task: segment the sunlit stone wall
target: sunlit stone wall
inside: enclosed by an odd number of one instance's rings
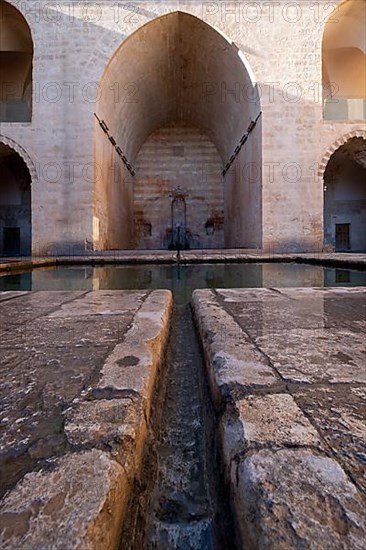
[[[28,123],[0,123],[0,137],[11,138],[25,150],[37,169],[37,177],[32,183],[32,245],[34,253],[55,252],[74,253],[87,250],[134,246],[133,178],[96,120],[94,113],[106,122],[112,135],[133,167],[141,148],[150,134],[170,122],[179,104],[182,117],[205,133],[217,148],[224,169],[248,127],[261,110],[262,115],[246,143],[236,156],[224,180],[224,226],[225,246],[262,246],[265,250],[286,251],[318,249],[323,246],[323,172],[319,168],[329,147],[342,136],[363,129],[362,120],[323,121],[322,86],[322,42],[324,27],[336,2],[285,1],[193,2],[184,0],[158,1],[72,1],[59,3],[9,0],[23,14],[30,28],[34,44],[32,121]],[[152,43],[138,39],[132,49],[133,33],[156,18],[177,11],[192,15],[208,26],[193,25],[191,31],[167,35],[160,20],[154,27]],[[179,102],[173,103],[179,95],[179,87],[166,94],[166,85],[178,86],[181,72],[191,78]],[[152,47],[163,36],[176,36],[173,46],[164,51]],[[121,62],[116,53],[124,43],[128,53]],[[197,93],[197,74],[209,85]],[[100,83],[106,74],[110,75],[107,92]],[[133,70],[142,58],[147,62],[137,72]],[[198,73],[184,73],[186,66],[196,67]],[[215,34],[214,55],[208,55]],[[246,72],[239,71],[242,58]],[[176,79],[166,80],[166,75],[176,75]],[[253,98],[253,85],[259,94]],[[122,68],[126,78],[120,79]]]

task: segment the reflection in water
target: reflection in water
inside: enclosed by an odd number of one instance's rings
[[[184,304],[190,301],[193,290],[199,288],[244,287],[262,287],[262,266],[255,264],[238,265],[210,264],[194,265],[161,265],[131,266],[95,267],[94,272],[94,277],[99,277],[99,289],[155,289],[164,288],[172,290],[177,304]]]
[[[271,263],[263,264],[263,287],[269,288],[276,287],[324,287],[324,268],[321,266],[301,264]]]
[[[13,291],[17,291],[32,290],[32,272],[25,272],[23,273],[12,273],[12,274],[0,277],[0,290]]]
[[[345,286],[343,287],[352,286],[365,286],[366,282],[366,276],[365,272],[360,271],[356,271],[341,269],[335,268],[337,269],[325,269],[325,286]]]
[[[172,290],[178,305],[189,302],[193,289],[204,288],[230,288],[340,286],[366,286],[366,272],[329,268],[304,264],[268,263],[266,264],[204,264],[182,265],[118,265],[100,267],[86,266],[75,266],[55,268],[40,268],[30,272],[7,275],[0,277],[0,290],[84,290],[151,289],[166,288]]]

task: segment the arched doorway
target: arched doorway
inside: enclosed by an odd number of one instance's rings
[[[32,115],[32,77],[33,43],[30,29],[24,17],[17,9],[7,2],[0,0],[0,122],[30,122]]]
[[[262,237],[261,165],[261,125],[259,96],[253,76],[238,48],[212,27],[192,15],[180,12],[174,12],[147,23],[124,42],[111,59],[102,79],[100,99],[97,105],[95,138],[96,174],[94,201],[94,245],[96,249],[141,248],[169,248],[174,239],[173,215],[178,198],[184,202],[186,227],[182,228],[190,248],[231,247],[261,247]]]
[[[346,0],[338,6],[325,25],[323,41],[323,80],[324,118],[330,120],[366,120],[366,0]]]
[[[0,256],[31,255],[31,177],[27,166],[22,158],[15,151],[5,144],[0,143]]]
[[[324,175],[324,237],[325,245],[329,245],[337,251],[347,252],[345,251],[366,252],[366,140],[361,137],[354,137],[335,151],[329,160]]]

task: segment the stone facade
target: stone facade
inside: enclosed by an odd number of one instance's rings
[[[199,2],[185,0],[112,2],[106,0],[57,2],[1,0],[2,14],[10,3],[21,12],[29,26],[33,41],[33,93],[31,122],[0,122],[0,143],[11,143],[32,170],[32,253],[73,253],[89,250],[167,246],[167,240],[156,237],[149,241],[146,234],[158,235],[154,219],[147,219],[139,201],[144,199],[146,190],[135,196],[134,191],[149,174],[139,165],[154,132],[173,124],[189,124],[202,132],[216,149],[219,159],[213,159],[213,173],[219,160],[225,174],[214,184],[216,190],[223,189],[223,202],[213,196],[202,211],[194,211],[200,225],[197,247],[219,246],[257,248],[278,252],[316,250],[323,248],[323,189],[324,161],[335,143],[348,135],[366,137],[364,120],[325,121],[322,112],[322,40],[326,22],[337,16],[330,9],[349,2],[276,1]],[[159,154],[152,165],[152,177],[162,178]],[[163,193],[186,184],[174,175]],[[215,219],[213,236],[206,235],[205,224],[211,218]],[[200,182],[187,172],[185,178],[198,184],[192,195],[201,195]],[[145,238],[139,239],[140,224],[145,224]],[[158,222],[173,231],[166,218]],[[205,152],[195,160],[203,166]],[[366,2],[357,0],[361,13]],[[202,191],[209,191],[210,185],[202,185]]]

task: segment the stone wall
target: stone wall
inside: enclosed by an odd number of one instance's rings
[[[135,245],[139,249],[167,248],[172,245],[173,233],[177,223],[181,223],[182,229],[187,231],[187,247],[192,248],[222,248],[224,244],[224,224],[222,172],[222,162],[215,147],[210,140],[197,129],[173,126],[162,129],[151,135],[142,148],[136,160],[136,176],[134,186]],[[174,205],[178,199],[183,201],[183,219],[175,212]]]
[[[122,249],[132,248],[133,243],[134,228],[133,211],[133,182],[131,176],[110,142],[100,128],[96,124],[95,137],[95,175],[94,202],[93,235],[94,247],[101,250]]]
[[[256,2],[194,2],[182,0],[159,2],[139,0],[131,3],[102,1],[92,2],[45,3],[34,0],[23,2],[9,1],[22,12],[30,27],[34,44],[33,75],[33,114],[31,123],[0,123],[0,140],[10,138],[24,150],[37,168],[37,177],[32,180],[32,252],[75,252],[94,246],[98,249],[131,245],[129,230],[132,218],[128,218],[131,198],[124,183],[118,193],[111,196],[105,189],[97,189],[96,148],[101,149],[93,112],[103,113],[103,99],[98,86],[107,67],[119,75],[122,67],[114,54],[122,44],[133,44],[132,33],[164,14],[179,11],[192,15],[208,25],[195,27],[198,36],[202,36],[201,45],[210,35],[209,28],[217,30],[223,42],[217,41],[212,60],[203,51],[193,54],[203,62],[200,70],[207,82],[224,88],[225,93],[212,98],[212,88],[207,89],[199,110],[195,99],[185,94],[183,103],[192,105],[191,114],[201,126],[211,126],[213,139],[225,167],[245,129],[246,112],[254,119],[257,104],[236,91],[243,83],[234,61],[234,51],[243,58],[259,90],[262,115],[262,157],[255,146],[249,162],[258,163],[260,176],[251,196],[241,188],[231,198],[232,208],[226,208],[226,218],[233,222],[225,244],[235,246],[262,245],[266,250],[289,251],[319,248],[323,246],[323,180],[319,167],[330,146],[343,135],[364,129],[362,120],[331,122],[322,120],[322,39],[325,22],[332,13],[328,1],[313,3],[303,0],[292,3],[283,0],[273,3],[260,0]],[[142,118],[147,116],[153,105],[159,105],[159,95],[151,95],[152,88],[145,89],[147,70],[138,81],[127,78],[122,87],[113,88],[115,103],[127,104],[125,111],[109,108],[125,132],[125,143],[135,144],[128,160],[132,163],[147,136],[131,141],[131,126],[126,124],[126,114],[130,117],[133,108]],[[99,216],[110,219],[124,217],[126,235],[117,238],[96,220]],[[147,54],[149,49],[139,39],[124,62],[127,71]],[[164,64],[173,72],[175,57],[166,60],[154,58],[150,70],[162,80]],[[145,90],[146,102],[133,103],[136,90]],[[239,204],[241,218],[236,220],[233,215]],[[118,79],[113,76],[109,85],[118,84]],[[154,32],[159,37],[159,22]],[[168,121],[160,119],[159,127]],[[188,44],[194,43],[190,34]]]

